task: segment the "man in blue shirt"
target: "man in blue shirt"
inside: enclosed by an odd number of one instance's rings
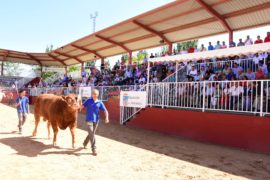
[[[16,102],[15,106],[17,109],[18,114],[18,118],[19,122],[18,123],[19,133],[22,134],[22,127],[24,124],[26,120],[27,116],[28,113],[29,115],[29,99],[25,96],[26,92],[24,90],[20,90],[19,92],[19,96],[16,100]]]
[[[208,51],[214,50],[214,47],[211,42],[209,42]]]
[[[108,112],[106,108],[102,102],[98,99],[99,93],[99,91],[95,89],[92,92],[92,98],[87,99],[83,104],[81,107],[82,108],[86,108],[86,122],[87,126],[88,134],[83,143],[85,149],[90,140],[91,142],[91,146],[93,155],[97,156],[96,147],[95,134],[98,126],[99,120],[99,111],[103,111],[105,114],[105,123],[109,123],[109,117]]]

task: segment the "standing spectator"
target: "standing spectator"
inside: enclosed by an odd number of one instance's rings
[[[246,40],[245,41],[245,45],[252,45],[253,43],[253,42],[249,35],[248,35]]]
[[[255,42],[255,44],[259,44],[264,42],[263,41],[258,34],[257,39]]]
[[[16,100],[16,104],[15,107],[17,108],[18,118],[18,123],[19,133],[22,134],[22,128],[27,118],[27,114],[29,114],[29,99],[25,96],[26,94],[27,93],[23,90],[19,90],[19,96]]]
[[[236,47],[236,43],[235,42],[231,40],[229,43],[229,47],[232,48],[232,47]]]
[[[151,53],[150,58],[154,58],[156,57],[152,54],[154,53]]]
[[[265,44],[267,42],[270,42],[270,32],[267,32],[267,35],[264,40]]]
[[[214,48],[211,42],[209,42],[208,50],[210,51],[215,49]]]
[[[204,45],[205,44],[202,44],[200,50],[200,52],[206,51],[206,49]]]
[[[223,41],[221,47],[223,49],[227,48],[227,46],[225,42],[226,41]]]
[[[240,46],[245,46],[245,44],[240,37],[238,44],[237,43],[238,48]]]
[[[242,86],[239,86],[239,82],[232,82],[232,85],[229,91],[231,96],[230,101],[230,110],[237,110],[239,106],[239,101],[238,101],[243,93],[244,91]]]
[[[217,44],[215,45],[215,49],[221,49],[220,41],[217,41]]]

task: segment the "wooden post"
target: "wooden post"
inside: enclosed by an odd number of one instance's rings
[[[128,54],[128,65],[132,65],[132,51],[129,51]]]
[[[2,61],[1,68],[1,76],[4,76],[4,61]]]

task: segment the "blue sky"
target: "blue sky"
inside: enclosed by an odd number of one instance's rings
[[[56,47],[59,47],[84,36],[92,33],[92,23],[90,19],[90,14],[98,10],[99,14],[97,21],[97,30],[99,30],[117,23],[152,9],[163,5],[173,1],[174,0],[0,0],[1,7],[0,14],[1,29],[0,38],[0,48],[31,52],[41,52],[45,51],[46,46],[52,44]]]

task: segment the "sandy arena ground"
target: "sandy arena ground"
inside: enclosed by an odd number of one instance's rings
[[[52,147],[51,140],[46,139],[47,135],[46,124],[42,121],[39,127],[38,135],[35,139],[31,135],[34,125],[34,119],[32,113],[29,117],[24,127],[24,132],[22,136],[17,133],[17,115],[15,109],[0,103],[0,180],[11,179],[25,179],[29,180],[46,179],[54,179],[58,180],[67,179],[126,179],[205,179],[270,179],[270,156],[238,150],[220,146],[205,144],[133,128],[124,127],[114,124],[107,125],[102,123],[98,129],[97,144],[99,154],[95,157],[90,154],[90,149],[83,149],[81,145],[83,140],[87,133],[84,129],[83,115],[79,116],[77,135],[77,149],[71,149],[71,136],[68,130],[59,132],[57,148]]]

